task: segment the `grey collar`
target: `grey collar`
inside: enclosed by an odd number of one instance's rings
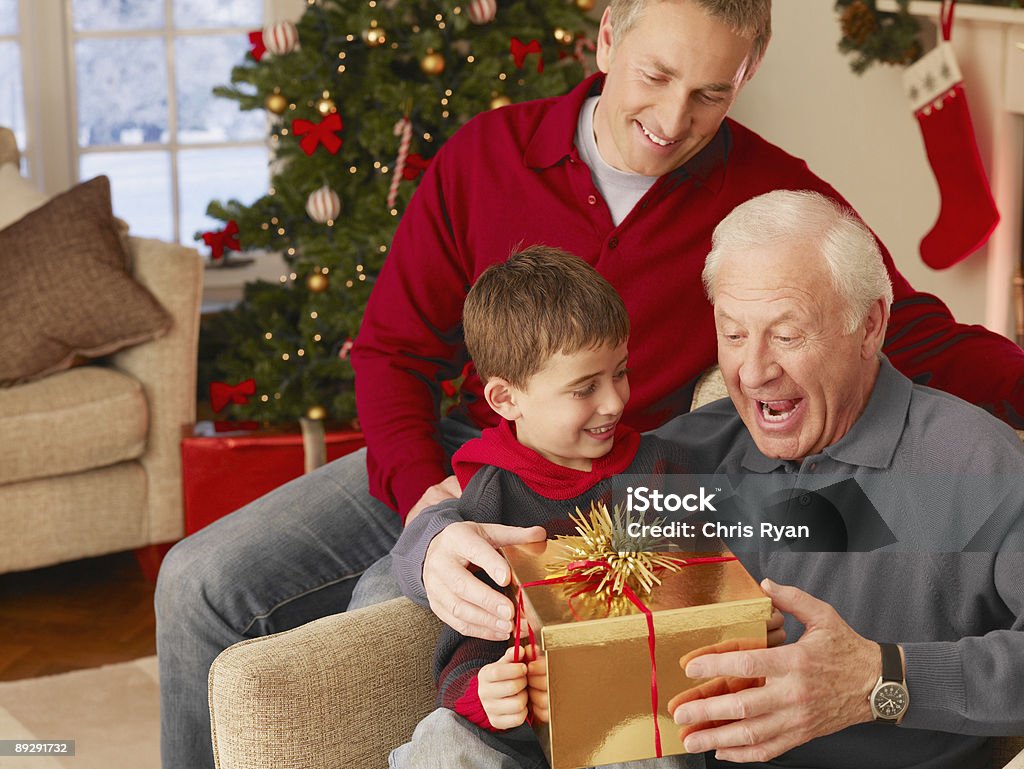
[[[884,469],[890,466],[904,431],[914,386],[912,381],[896,370],[884,354],[879,353],[880,370],[866,408],[848,432],[836,443],[826,448],[821,452],[837,462],[855,466]],[[803,463],[797,461],[769,458],[761,453],[747,433],[749,443],[742,459],[742,467],[753,472],[770,473],[789,466],[795,469]]]

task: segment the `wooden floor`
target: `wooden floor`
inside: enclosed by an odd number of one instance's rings
[[[0,681],[42,676],[129,660],[155,654],[155,619],[153,607],[154,585],[145,578],[135,556],[129,552],[78,561],[37,570],[0,575]]]

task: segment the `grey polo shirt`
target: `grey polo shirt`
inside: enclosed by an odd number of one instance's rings
[[[985,765],[986,741],[972,735],[1024,734],[1024,558],[1021,535],[1024,512],[1024,448],[1014,431],[982,410],[948,394],[914,384],[883,359],[877,382],[863,414],[841,441],[799,462],[774,459],[761,455],[728,399],[671,421],[655,433],[682,445],[699,471],[733,474],[787,474],[798,487],[811,489],[853,477],[899,541],[879,551],[858,553],[763,552],[742,558],[755,576],[792,584],[830,603],[857,632],[876,641],[901,643],[906,654],[911,706],[900,728],[865,723],[799,747],[767,766],[909,768],[975,767]],[[787,617],[787,638],[795,642],[803,628]]]

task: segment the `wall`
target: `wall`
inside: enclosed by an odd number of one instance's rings
[[[939,210],[938,189],[927,160],[919,128],[908,107],[901,85],[901,68],[875,66],[861,77],[853,74],[836,46],[840,29],[830,0],[774,0],[774,37],[760,72],[744,91],[732,113],[734,117],[792,153],[806,159],[814,171],[835,186],[861,214],[891,251],[899,269],[918,290],[934,293],[944,300],[962,323],[985,323],[986,256],[985,248],[948,270],[937,272],[924,265],[918,254],[919,239],[932,228]],[[971,44],[972,31],[960,24],[954,34],[984,158],[988,156],[990,127],[984,120],[993,87],[971,87],[976,75],[960,49]],[[1009,322],[1001,318],[993,329],[1005,334]]]

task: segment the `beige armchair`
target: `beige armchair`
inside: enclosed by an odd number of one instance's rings
[[[0,390],[0,568],[1,573],[178,540],[183,534],[180,440],[182,424],[194,422],[199,311],[203,268],[196,250],[154,240],[130,237],[131,273],[173,317],[169,332],[157,339],[124,349],[106,358]],[[11,183],[4,192],[6,205],[23,205],[7,222],[45,201],[8,166],[13,182],[23,183],[26,200],[10,201]],[[12,133],[0,127],[0,164],[18,161]]]
[[[220,769],[377,769],[387,766],[389,751],[409,740],[417,723],[435,708],[431,658],[440,624],[435,615],[402,597],[379,605],[321,619],[293,630],[239,643],[221,653],[210,668],[209,699],[216,766]],[[1024,737],[999,740],[996,768],[1024,769]],[[715,371],[701,381],[694,396],[694,407],[726,395],[724,385]]]

